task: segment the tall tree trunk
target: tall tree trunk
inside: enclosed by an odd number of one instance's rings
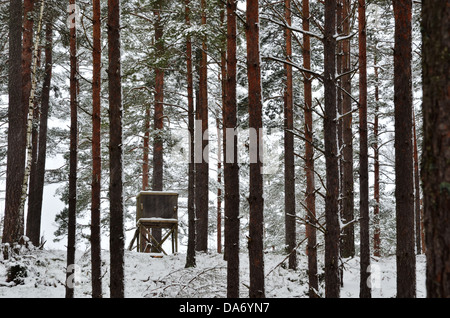
[[[413,121],[413,149],[414,171],[414,198],[415,220],[415,229],[416,251],[417,254],[421,254],[422,250],[421,245],[421,232],[422,234],[421,225],[421,210],[420,187],[419,162],[417,139],[415,113],[413,108],[413,115],[412,113]]]
[[[190,158],[188,170],[188,242],[185,268],[196,266],[195,251],[195,174],[194,169],[195,165],[194,160],[194,120],[195,122],[193,79],[192,56],[192,43],[189,35],[186,42],[186,53],[187,77],[188,109],[188,125],[190,149]],[[190,20],[190,0],[185,0],[185,22],[188,27],[191,25]]]
[[[338,204],[340,217],[343,221],[343,199],[344,197],[343,180],[343,120],[342,116],[343,112],[342,104],[343,100],[342,83],[342,77],[336,78],[336,98],[337,114],[338,120],[336,121],[338,158],[339,180],[339,197]],[[343,12],[343,0],[336,0],[336,34],[342,34],[343,32],[342,28],[343,20],[342,16]],[[343,67],[342,63],[343,49],[343,45],[342,41],[336,41],[336,74],[341,74]],[[342,241],[344,238],[345,227],[340,236],[340,241],[339,245],[340,249],[340,255],[343,248]],[[341,286],[343,286],[343,268],[340,266]]]
[[[101,123],[101,39],[101,5],[100,0],[93,0],[93,78],[92,87],[93,93],[92,129],[92,169],[91,218],[91,255],[92,277],[92,298],[102,298],[101,265],[101,194]]]
[[[30,90],[25,92],[29,97],[27,111],[28,111],[27,122],[27,135],[26,140],[27,156],[25,168],[25,173],[22,188],[22,193],[21,204],[19,209],[19,213],[23,219],[24,217],[25,204],[27,197],[27,193],[30,182],[33,187],[35,186],[35,173],[36,166],[34,163],[37,159],[37,130],[34,126],[38,120],[39,114],[38,105],[35,98],[37,87],[37,70],[40,64],[40,36],[42,27],[45,3],[46,1],[42,0],[40,6],[38,23],[36,33],[36,38],[34,41],[34,47],[32,51],[32,63],[30,68],[31,76],[30,81],[31,85]],[[32,199],[31,201],[33,207],[35,203],[35,196],[34,189],[30,189],[30,193],[32,194]]]
[[[217,252],[222,254],[222,214],[223,192],[222,188],[223,172],[223,141],[224,137],[223,130],[224,132],[223,121],[223,113],[226,103],[226,88],[227,74],[226,63],[227,55],[226,48],[226,37],[224,37],[220,44],[220,54],[221,58],[220,65],[220,72],[219,79],[221,83],[222,111],[222,131],[220,125],[220,111],[217,111],[216,116],[216,123],[218,143],[218,149],[217,154],[218,158],[217,169],[218,170],[217,177],[218,188],[217,189]],[[225,29],[226,27],[225,23],[226,7],[226,3],[218,2],[220,13],[220,18],[221,28]]]
[[[342,219],[344,223],[351,222],[354,218],[354,192],[353,169],[353,142],[352,119],[352,101],[350,96],[351,92],[351,70],[350,39],[342,41],[342,73],[348,75],[344,75],[341,82],[343,91],[340,90],[342,95],[342,113],[346,115],[342,119],[343,140],[342,167],[343,169],[342,174],[343,178],[342,183],[343,188],[342,191],[343,195],[342,202]],[[341,257],[351,257],[355,256],[354,227],[352,223],[343,229],[341,244]],[[343,0],[342,19],[342,30],[344,35],[350,35],[350,22],[352,14],[350,0]]]
[[[285,186],[285,241],[287,252],[290,254],[289,259],[289,269],[295,269],[297,268],[296,246],[295,191],[295,177],[294,154],[294,135],[292,134],[293,126],[293,83],[292,66],[285,63],[286,79],[286,86],[284,96],[284,126],[285,132],[284,136],[285,164]],[[292,61],[292,36],[290,28],[285,28],[285,37],[287,61]],[[285,20],[290,27],[292,23],[291,12],[291,0],[285,0]]]
[[[326,171],[326,185],[327,189],[325,201],[325,219],[326,223],[325,246],[325,296],[328,298],[336,298],[340,296],[339,272],[339,241],[340,235],[338,198],[339,194],[339,184],[338,153],[336,136],[337,132],[336,117],[336,87],[335,82],[336,64],[335,60],[336,44],[335,34],[336,24],[336,1],[325,1],[325,14],[324,63],[325,67],[324,72],[325,104],[324,125],[325,147]]]
[[[449,74],[450,60],[449,54],[450,50],[450,40],[448,34],[450,27],[450,13],[448,1],[423,1],[422,6],[423,96],[423,125],[424,129],[423,152],[421,167],[421,172],[423,184],[424,206],[424,223],[426,231],[426,245],[427,267],[426,281],[427,297],[432,298],[450,298],[450,292],[450,222],[450,170],[449,166],[450,154],[450,78]]]
[[[264,217],[263,212],[264,208],[263,189],[262,162],[260,156],[262,148],[262,103],[261,76],[259,43],[259,7],[258,0],[248,0],[246,14],[247,19],[246,26],[247,52],[247,67],[249,96],[249,126],[252,131],[250,133],[250,191],[248,200],[250,208],[249,235],[248,242],[250,269],[250,287],[249,296],[252,298],[265,298],[263,241],[264,229]]]
[[[313,133],[312,98],[312,80],[310,74],[304,73],[304,93],[305,103],[304,107],[305,125],[305,162],[306,184],[306,192],[305,197],[307,213],[306,216],[307,223],[306,228],[306,235],[308,239],[307,245],[308,265],[309,287],[309,295],[312,299],[318,297],[317,293],[318,289],[317,264],[317,252],[316,227],[315,190],[314,161]],[[303,37],[303,64],[304,68],[309,70],[311,67],[311,52],[310,37],[306,33]],[[309,19],[310,15],[309,0],[303,0],[302,6],[303,14],[302,26],[304,31],[309,31],[310,27]]]
[[[112,298],[124,298],[124,245],[125,241],[124,224],[123,189],[123,185],[122,172],[123,174],[122,159],[123,154],[122,145],[122,98],[120,52],[120,0],[108,0],[108,47],[109,67],[108,71],[109,79],[109,110],[110,132],[110,185],[109,189],[110,197],[110,248],[111,254],[110,267],[110,294]]]
[[[164,74],[163,65],[157,65],[155,71],[155,100],[154,123],[154,129],[157,134],[154,140],[153,149],[153,168],[152,189],[155,191],[163,191],[163,142],[162,138],[163,120],[163,103],[164,95],[163,91],[164,85]],[[155,41],[156,55],[160,60],[164,54],[163,33],[163,27],[161,23],[161,3],[157,1],[157,9],[154,10],[155,20],[154,26],[155,28]]]
[[[37,180],[38,150],[39,146],[38,142],[39,136],[40,107],[38,102],[38,98],[34,98],[33,115],[31,131],[31,144],[30,144],[32,153],[31,160],[30,172],[29,176],[28,197],[28,204],[26,223],[25,231],[26,235],[35,246],[38,246],[39,242],[39,232],[35,234],[32,232],[37,228],[36,219],[33,214],[36,213],[36,206],[38,203],[37,190],[38,192],[37,184]],[[38,68],[40,65],[40,55],[38,61]],[[33,236],[34,240],[30,237]]]
[[[369,224],[369,193],[368,152],[368,140],[367,117],[367,64],[366,41],[366,5],[365,0],[359,0],[358,12],[359,28],[359,88],[360,92],[359,101],[359,122],[360,144],[360,153],[359,157],[360,163],[360,244],[360,298],[371,298],[371,290],[367,281],[370,274],[368,271],[370,267],[370,247]]]
[[[75,263],[76,237],[76,221],[77,199],[77,172],[78,150],[78,93],[78,77],[77,73],[78,69],[77,48],[77,26],[76,24],[70,28],[70,110],[71,116],[70,133],[69,182],[68,215],[68,231],[67,254],[67,282],[69,281],[69,277],[73,274],[70,270]],[[74,287],[67,283],[66,288],[66,298],[74,298]],[[70,4],[74,7],[77,2],[74,0],[70,0]]]
[[[236,20],[237,0],[227,0],[227,56],[226,101],[223,111],[223,122],[224,136],[223,140],[224,154],[224,200],[225,206],[224,210],[225,218],[225,252],[227,259],[227,297],[232,298],[239,298],[239,236],[240,226],[239,215],[240,211],[239,180],[239,166],[237,160],[237,136],[236,132],[237,120],[237,110],[236,91],[237,79],[236,66],[237,62],[236,51],[236,45],[237,31]]]
[[[29,207],[27,217],[27,235],[35,246],[40,245],[40,234],[43,196],[45,173],[47,142],[49,103],[52,76],[53,50],[53,17],[50,15],[46,24],[45,42],[45,55],[44,76],[41,97],[41,103],[39,121],[39,129],[37,145],[36,176],[33,185],[31,186],[34,190],[32,196],[30,191],[29,204],[28,202]]]
[[[163,65],[157,65],[155,71],[155,100],[154,123],[154,130],[156,133],[153,144],[153,166],[152,189],[154,191],[163,191],[163,128],[164,110],[163,106],[164,96],[164,72]],[[155,21],[154,25],[155,29],[155,41],[156,55],[160,60],[164,53],[163,26],[161,22],[161,9],[162,5],[159,0],[156,5],[158,9],[154,9]],[[161,241],[162,233],[161,229],[155,227],[152,231],[153,237],[159,242]],[[157,248],[153,248],[152,252],[158,252]]]
[[[149,149],[150,127],[150,105],[146,104],[144,123],[144,131],[143,150],[143,154],[142,175],[143,173],[142,182],[142,190],[144,191],[148,190],[149,184]]]
[[[208,219],[209,197],[209,175],[208,152],[208,145],[209,141],[208,132],[208,112],[207,59],[207,39],[205,35],[202,40],[202,46],[199,73],[199,104],[200,108],[198,112],[198,118],[201,122],[202,142],[202,155],[201,162],[198,166],[199,170],[195,172],[198,180],[196,183],[196,221],[197,229],[196,246],[196,250],[206,252],[208,247]],[[206,0],[201,0],[201,24],[206,26],[207,20],[206,18],[207,4]]]
[[[9,39],[8,88],[8,96],[9,100],[8,113],[8,143],[5,202],[4,227],[2,241],[4,243],[10,243],[17,242],[21,236],[20,227],[19,208],[20,204],[22,184],[24,176],[26,143],[26,128],[25,123],[26,113],[22,101],[22,81],[23,77],[22,66],[22,30],[23,12],[22,1],[16,0],[10,0]]]
[[[222,253],[222,136],[219,117],[218,118],[219,114],[217,114],[216,121],[217,129],[218,147],[217,154],[218,158],[217,169],[217,185],[218,183],[217,192],[217,253]]]
[[[375,80],[375,104],[374,127],[374,141],[373,145],[374,153],[374,197],[375,203],[373,217],[374,230],[373,243],[373,251],[374,256],[381,257],[380,224],[380,173],[379,150],[379,145],[378,141],[379,137],[379,68],[377,65],[378,61],[377,52],[375,52],[375,58],[374,62],[375,66],[374,70]]]
[[[396,183],[395,195],[396,199],[397,239],[397,297],[402,298],[406,297],[410,298],[416,296],[415,254],[414,239],[414,191],[413,168],[412,121],[412,72],[411,68],[412,54],[412,28],[411,24],[412,14],[412,0],[393,0],[395,20],[394,74],[395,132],[395,161]]]
[[[27,193],[27,186],[29,175],[28,163],[30,162],[29,157],[31,154],[31,139],[29,142],[29,134],[31,137],[31,133],[32,109],[30,113],[30,96],[32,88],[32,73],[33,51],[33,38],[34,16],[34,8],[35,0],[24,0],[23,5],[23,27],[22,50],[22,105],[24,113],[24,126],[26,131],[25,140],[26,157],[24,175],[22,182],[21,199],[18,213],[19,217],[19,228],[20,235],[24,235],[24,209]]]

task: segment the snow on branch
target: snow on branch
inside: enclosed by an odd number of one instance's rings
[[[301,71],[312,75],[322,81],[323,76],[320,74],[311,70],[306,69],[297,64],[287,60],[274,57],[270,56],[266,56],[268,57],[262,57],[262,59],[265,59],[277,61],[282,63],[287,64]]]
[[[293,31],[302,33],[302,34],[319,39],[321,41],[323,41],[324,37],[321,35],[317,34],[313,32],[308,31],[288,25],[285,21],[281,22],[272,19],[272,18],[264,16],[261,16],[261,19],[264,19],[283,27],[284,27]]]
[[[337,34],[334,36],[337,42],[351,39],[351,38],[357,34],[357,32],[352,33],[347,35],[348,34]]]

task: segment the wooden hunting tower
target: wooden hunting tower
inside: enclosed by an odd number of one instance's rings
[[[128,249],[132,251],[134,242],[137,241],[136,247],[137,251],[146,253],[151,252],[160,252],[167,255],[162,246],[165,241],[171,236],[172,238],[172,254],[178,251],[178,193],[173,192],[155,191],[143,191],[138,194],[136,200],[136,221],[137,229]],[[160,240],[154,233],[154,229],[165,229],[167,233],[161,233]]]

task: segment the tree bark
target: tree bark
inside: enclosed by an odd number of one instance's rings
[[[163,114],[164,88],[164,71],[162,65],[157,65],[155,71],[155,100],[154,123],[154,129],[157,134],[155,137],[153,147],[153,168],[152,189],[155,191],[163,191],[163,142],[162,138],[163,120],[164,112]],[[155,20],[155,40],[156,56],[161,59],[162,55],[164,54],[163,33],[163,27],[161,23],[161,3],[157,1],[157,9],[154,10]]]
[[[191,37],[188,35],[186,43],[186,55],[187,77],[188,108],[188,125],[190,149],[190,158],[188,170],[188,242],[186,259],[186,263],[185,267],[187,268],[196,266],[195,252],[195,176],[194,166],[195,168],[194,159],[194,123],[195,119],[194,102],[193,77],[192,60],[192,44]],[[190,0],[185,0],[185,21],[188,28],[191,24],[190,21]]]
[[[30,108],[30,96],[32,88],[32,73],[33,51],[33,38],[34,16],[34,0],[24,0],[23,5],[23,27],[22,50],[22,104],[24,115],[24,126],[26,131],[25,140],[25,150],[26,148],[24,177],[22,181],[21,195],[21,199],[18,213],[19,217],[19,228],[20,235],[24,235],[24,209],[27,193],[27,188],[30,171],[28,166],[31,161],[28,159],[32,152],[31,143],[31,124],[33,115],[32,114],[33,110],[30,111],[34,104]]]
[[[359,88],[360,92],[359,101],[359,122],[360,144],[360,153],[359,157],[360,163],[360,244],[360,298],[371,298],[371,290],[367,281],[370,276],[369,268],[370,264],[370,247],[369,224],[369,193],[368,150],[367,108],[367,66],[366,33],[366,4],[365,0],[359,0],[358,12],[359,28]]]
[[[415,229],[416,251],[417,254],[421,254],[422,250],[421,245],[421,231],[422,233],[421,224],[421,210],[420,187],[419,161],[417,140],[416,127],[415,113],[413,108],[413,115],[412,113],[413,121],[413,149],[414,171],[414,199],[415,221]]]
[[[337,139],[339,180],[339,198],[338,202],[339,210],[339,216],[344,223],[345,221],[343,215],[343,201],[345,194],[344,195],[343,178],[343,166],[344,162],[343,155],[343,118],[341,117],[343,113],[343,104],[342,77],[336,78],[336,95],[337,117],[339,118],[336,123],[337,135]],[[343,22],[343,0],[336,0],[336,34],[343,34],[343,30],[342,26]],[[336,74],[341,74],[343,69],[342,61],[343,53],[343,41],[336,41]],[[339,245],[340,249],[340,256],[344,248],[342,243],[345,238],[345,233],[346,227],[341,232]],[[343,270],[341,266],[340,270],[341,280],[341,286],[343,286]]]
[[[77,42],[76,25],[70,28],[70,109],[71,117],[70,132],[69,177],[68,218],[68,236],[67,249],[66,298],[74,298],[74,286],[68,284],[69,278],[73,273],[69,270],[75,263],[76,237],[76,222],[77,200],[77,173],[78,151],[78,82],[78,77],[77,73],[78,69],[77,48]],[[77,1],[73,0],[69,0],[71,5],[75,5]]]
[[[222,254],[222,225],[223,221],[222,214],[223,192],[222,188],[223,172],[223,141],[224,137],[223,130],[224,132],[223,123],[223,113],[226,103],[226,82],[227,78],[226,51],[226,36],[220,43],[220,54],[221,58],[220,65],[220,72],[219,79],[221,83],[222,119],[222,131],[220,125],[220,111],[216,111],[216,123],[218,143],[218,148],[217,155],[218,159],[217,168],[217,181],[218,185],[217,190],[217,252]],[[218,4],[220,12],[220,21],[221,27],[226,28],[225,22],[226,8],[226,3],[219,2]]]
[[[342,200],[342,221],[345,223],[352,221],[354,218],[354,191],[353,168],[353,150],[352,111],[352,101],[350,96],[352,87],[351,84],[351,57],[350,39],[342,41],[342,72],[347,75],[343,76],[341,81],[344,92],[340,90],[342,95],[342,113],[346,114],[342,119],[342,132],[343,140],[342,163],[342,188],[343,197]],[[353,223],[343,229],[341,244],[341,256],[346,258],[355,256],[354,229]],[[350,35],[350,22],[352,14],[350,0],[343,0],[342,19],[342,30],[344,35]]]
[[[32,62],[30,66],[30,84],[28,87],[28,83],[24,84],[28,90],[24,94],[28,94],[27,119],[27,135],[26,139],[27,157],[25,167],[25,173],[22,188],[22,193],[21,204],[19,209],[19,213],[22,219],[24,218],[25,205],[27,198],[27,194],[28,190],[32,194],[31,203],[33,207],[35,203],[35,192],[36,167],[35,163],[37,159],[37,136],[38,132],[36,127],[39,115],[38,105],[35,98],[37,89],[37,70],[40,64],[40,55],[41,51],[39,45],[44,13],[45,1],[41,1],[37,28],[32,53]],[[31,25],[31,33],[33,33],[33,28]],[[30,183],[34,188],[29,187]],[[23,221],[21,221],[22,227],[23,225]]]
[[[325,246],[325,296],[328,298],[338,298],[340,295],[339,272],[339,240],[340,236],[338,196],[339,196],[339,172],[338,153],[336,136],[337,132],[336,117],[336,87],[335,83],[336,63],[335,55],[336,51],[336,40],[334,36],[336,28],[336,1],[325,1],[325,12],[324,63],[325,67],[324,72],[325,103],[324,126],[326,170],[326,185],[327,189],[325,201],[325,219],[326,223]]]
[[[143,152],[143,158],[142,171],[143,175],[142,180],[142,190],[144,191],[148,190],[149,184],[149,149],[150,127],[150,105],[146,104],[145,116],[144,121],[144,129]]]
[[[395,20],[394,72],[395,132],[395,164],[396,184],[395,195],[396,199],[397,239],[397,298],[410,298],[416,296],[415,254],[414,239],[414,191],[413,168],[412,121],[412,72],[411,68],[412,54],[412,28],[411,24],[412,14],[412,0],[393,0]]]
[[[207,69],[207,39],[205,35],[202,39],[202,46],[199,73],[199,103],[198,118],[201,122],[202,142],[202,155],[201,162],[198,166],[196,173],[197,180],[196,185],[196,221],[197,230],[196,245],[196,250],[206,252],[208,248],[208,219],[209,197],[209,180],[208,145],[209,141],[208,132],[208,114]],[[207,22],[206,15],[207,7],[206,0],[201,0],[201,24],[205,26]]]
[[[306,228],[306,235],[308,239],[307,245],[308,265],[309,287],[309,297],[314,298],[318,297],[317,257],[316,223],[315,192],[314,159],[313,136],[312,96],[312,80],[309,74],[304,73],[304,93],[305,103],[304,107],[305,125],[305,163],[306,185],[306,192],[305,197],[307,213],[306,216],[307,223]],[[303,67],[309,70],[311,67],[311,51],[310,38],[306,33],[303,37]],[[310,27],[309,19],[310,15],[309,0],[303,0],[302,4],[303,16],[302,26],[304,31],[309,31]]]
[[[373,217],[374,230],[373,243],[373,251],[374,256],[381,257],[381,244],[380,237],[381,233],[380,226],[380,173],[379,150],[379,145],[378,141],[379,137],[379,69],[376,65],[374,69],[375,81],[375,105],[374,128],[374,142],[373,146],[374,152],[374,197],[375,203]],[[377,52],[375,52],[375,57],[374,64],[377,65],[378,61]]]
[[[217,114],[216,121],[218,143],[217,158],[218,156],[217,168],[217,185],[218,183],[217,192],[217,227],[216,225],[217,231],[217,253],[222,254],[222,140],[222,136],[219,117],[218,118],[219,114]]]
[[[262,103],[261,76],[259,43],[259,7],[258,0],[248,0],[246,15],[247,19],[246,24],[247,52],[247,69],[249,92],[249,126],[251,130],[250,141],[250,191],[248,200],[250,208],[249,233],[248,244],[250,268],[250,287],[249,296],[252,298],[265,298],[264,274],[263,238],[264,226],[264,217],[263,212],[264,206],[263,191],[262,162],[260,156],[262,148]]]
[[[239,219],[240,205],[239,166],[237,160],[237,134],[235,129],[237,128],[237,110],[236,91],[237,79],[236,66],[237,62],[236,51],[237,29],[236,20],[237,0],[227,0],[227,55],[226,100],[223,111],[223,122],[224,136],[223,140],[224,154],[224,201],[225,205],[224,209],[225,219],[225,251],[227,262],[227,298],[239,298],[239,241],[240,223]]]
[[[153,166],[152,189],[154,191],[163,191],[163,128],[164,110],[163,106],[164,98],[164,72],[163,65],[156,65],[155,74],[155,100],[154,123],[154,130],[156,134],[153,143]],[[155,30],[155,42],[156,56],[161,60],[164,54],[163,26],[161,22],[161,9],[162,5],[159,0],[156,4],[157,8],[154,10],[155,20],[154,26]],[[162,236],[162,230],[158,228],[153,228],[152,233],[153,237],[160,243]],[[152,252],[158,252],[157,248],[152,248]]]
[[[423,1],[422,8],[423,96],[423,125],[424,129],[423,152],[421,167],[424,201],[424,223],[426,231],[426,245],[427,267],[426,281],[427,297],[432,298],[450,298],[450,170],[449,166],[450,156],[450,87],[449,64],[450,40],[448,31],[450,27],[450,13],[448,1]]]
[[[122,172],[123,174],[122,158],[123,154],[122,145],[122,99],[120,51],[120,0],[108,0],[108,49],[109,67],[108,71],[109,79],[109,110],[110,132],[110,143],[109,147],[110,159],[110,185],[109,189],[110,199],[110,249],[111,253],[110,260],[110,296],[113,298],[124,298],[124,243],[125,238],[124,227],[123,186]]]
[[[21,192],[25,169],[26,134],[25,117],[26,113],[22,101],[22,83],[23,79],[22,64],[22,30],[23,12],[22,1],[16,0],[10,0],[9,38],[8,89],[9,106],[8,107],[8,143],[5,202],[4,227],[2,241],[4,243],[11,243],[16,242],[21,238],[20,227],[19,209],[21,196]]]
[[[284,136],[285,168],[284,175],[285,173],[285,194],[285,238],[286,250],[289,255],[288,265],[290,269],[297,269],[296,244],[296,221],[295,217],[296,213],[295,200],[295,183],[294,148],[294,135],[291,133],[293,129],[293,81],[292,66],[285,63],[286,79],[286,86],[284,96],[284,126],[285,132]],[[292,32],[289,28],[285,28],[286,56],[287,62],[292,60]],[[290,27],[292,23],[291,12],[291,0],[285,0],[285,20]]]
[[[102,165],[101,160],[101,48],[101,5],[100,0],[93,0],[93,73],[92,92],[93,96],[92,126],[92,169],[91,218],[91,235],[90,239],[91,245],[92,286],[92,298],[102,298],[101,265],[102,262],[101,257],[101,169]]]
[[[37,154],[35,178],[33,184],[30,179],[31,186],[28,205],[27,224],[26,234],[35,246],[39,246],[40,242],[40,236],[42,209],[43,196],[45,173],[47,142],[49,103],[52,76],[53,50],[53,17],[50,16],[46,24],[45,43],[45,69],[41,97],[41,103],[39,121],[39,128],[37,144]],[[32,194],[31,189],[33,187],[33,194]]]
[[[39,133],[40,107],[36,97],[34,100],[32,125],[31,130],[31,148],[32,152],[29,178],[28,195],[28,204],[26,223],[25,231],[26,235],[35,246],[38,246],[39,242],[39,231],[37,234],[33,233],[38,225],[36,223],[36,217],[32,214],[36,213],[38,201],[37,193],[38,189],[37,184],[37,175],[38,153],[39,143],[38,145]],[[38,60],[40,65],[40,57]],[[34,239],[31,238],[32,235]]]

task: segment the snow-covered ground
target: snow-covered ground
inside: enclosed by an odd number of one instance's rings
[[[127,251],[125,265],[125,295],[129,298],[155,297],[160,298],[203,298],[226,297],[226,263],[223,259],[223,255],[214,253],[196,255],[197,267],[184,269],[186,254],[167,255],[161,258],[152,258],[150,255]],[[3,261],[0,255],[0,298],[61,298],[65,296],[65,283],[66,252],[61,250],[33,250],[16,257],[15,260]],[[274,253],[265,253],[266,289],[266,298],[284,298],[307,297],[307,285],[308,285],[306,256],[299,254],[299,267],[297,271],[288,270],[282,262],[285,256]],[[396,272],[395,255],[377,260],[372,259],[372,297],[390,298],[396,296]],[[90,251],[77,253],[75,272],[75,297],[84,298],[90,297],[91,288],[90,279]],[[341,298],[359,298],[359,258],[353,258],[345,261],[344,284],[341,291]],[[417,297],[421,298],[425,297],[425,257],[420,254],[417,258]],[[242,252],[240,264],[241,274],[240,280],[242,284],[240,290],[242,298],[248,296],[249,275],[248,256]],[[109,251],[103,251],[103,285],[104,297],[109,297]],[[26,275],[16,283],[7,281],[7,269],[15,265],[22,265],[26,270]],[[323,279],[323,271],[319,265],[319,274]],[[320,292],[323,296],[323,281]]]

